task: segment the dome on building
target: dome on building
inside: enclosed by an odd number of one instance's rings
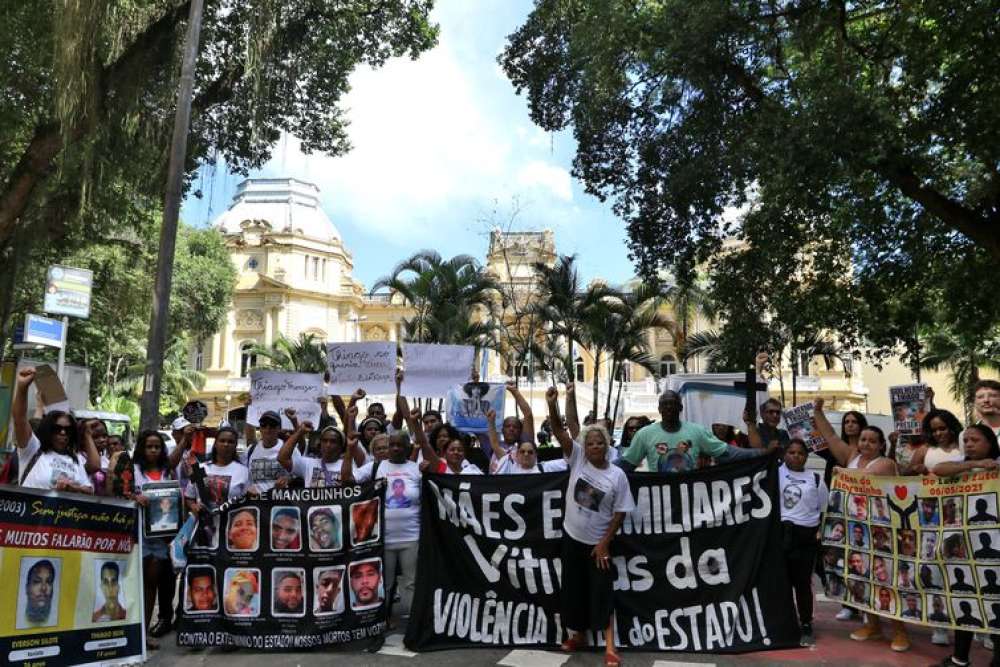
[[[261,221],[270,226],[271,231],[292,233],[327,242],[341,239],[339,232],[319,204],[319,190],[316,185],[295,179],[246,179],[239,185],[228,210],[216,219],[213,226],[224,234],[241,234],[244,221]]]

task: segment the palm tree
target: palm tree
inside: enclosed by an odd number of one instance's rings
[[[314,373],[325,373],[327,369],[326,349],[314,333],[300,333],[298,339],[294,340],[288,338],[281,334],[270,346],[254,345],[250,352],[258,358],[266,360],[265,366],[274,370],[291,372]]]
[[[962,403],[968,420],[972,418],[972,388],[980,378],[979,373],[981,367],[1000,372],[1000,331],[995,330],[978,340],[969,340],[946,325],[938,325],[922,334],[922,344],[923,354],[919,362],[921,368],[936,370],[943,366],[950,370],[949,390],[953,398]]]
[[[691,319],[706,305],[708,298],[706,290],[696,280],[692,279],[680,283],[676,283],[666,288],[664,297],[671,306],[674,319],[667,328],[670,331],[674,349],[680,357],[683,372],[688,373],[688,355],[684,354],[684,346],[688,340]]]
[[[165,351],[162,369],[161,410],[165,407],[177,409],[187,403],[193,394],[204,387],[206,380],[205,374],[188,367],[188,354],[189,348],[187,338],[179,336],[173,339]],[[128,366],[123,379],[113,387],[113,393],[130,395],[137,399],[142,397],[145,375],[145,363],[139,363]]]
[[[798,358],[803,355],[810,359],[821,355],[828,371],[833,368],[834,360],[841,359],[841,352],[837,344],[823,334],[812,332],[800,338],[792,340],[789,344],[789,355],[791,360],[792,378],[792,406],[797,405],[797,383],[799,367]]]
[[[711,373],[731,370],[734,366],[731,362],[726,342],[717,330],[705,330],[690,335],[685,338],[679,350],[682,361],[685,365],[689,359],[698,356],[704,357],[707,363],[707,371]]]

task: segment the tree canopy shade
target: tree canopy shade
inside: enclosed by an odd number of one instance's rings
[[[17,225],[59,238],[71,234],[99,237],[113,224],[140,218],[149,204],[158,204],[163,187],[181,49],[189,2],[178,0],[22,1],[6,3],[0,34],[7,53],[0,66],[0,248],[9,245]],[[427,19],[434,0],[339,0],[208,0],[205,4],[187,157],[189,169],[208,157],[224,157],[230,169],[242,173],[263,164],[283,131],[301,138],[303,150],[339,155],[349,148],[339,99],[348,89],[348,76],[360,64],[379,66],[392,56],[416,56],[436,43],[436,29]]]
[[[719,220],[724,210],[755,200],[769,202],[772,222],[796,228],[798,237],[859,248],[855,261],[899,261],[912,234],[969,241],[995,262],[1000,259],[1000,81],[1000,17],[995,0],[839,1],[807,0],[629,0],[625,1],[537,0],[533,12],[511,38],[499,60],[518,91],[527,95],[533,120],[550,132],[572,126],[579,145],[573,171],[594,195],[613,198],[616,212],[627,221],[632,255],[648,276],[665,264],[684,271],[711,256],[734,227]]]

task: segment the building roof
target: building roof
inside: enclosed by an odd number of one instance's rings
[[[246,179],[239,185],[228,210],[214,221],[213,226],[224,234],[240,234],[245,221],[264,221],[273,233],[291,233],[328,242],[341,239],[340,233],[321,207],[319,201],[319,188],[314,184],[291,178],[276,179]]]

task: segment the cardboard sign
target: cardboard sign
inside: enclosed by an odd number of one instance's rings
[[[319,424],[321,409],[319,401],[323,394],[323,378],[321,374],[300,373],[273,371],[252,371],[251,376],[251,396],[252,402],[247,411],[247,423],[258,427],[260,415],[267,411],[275,411],[281,416],[283,429],[291,429],[291,423],[284,414],[285,408],[292,408],[296,410],[299,423],[309,421],[315,426]]]
[[[328,343],[327,348],[329,383],[327,391],[330,395],[347,395],[362,387],[370,395],[395,394],[396,350],[396,342],[358,342],[356,343]]]
[[[69,402],[63,386],[55,371],[48,364],[43,364],[36,367],[35,383],[46,414],[57,410],[66,411],[70,409]]]
[[[426,344],[407,343],[402,346],[403,352],[405,375],[402,387],[403,394],[411,396],[428,397],[444,397],[453,386],[463,384],[470,380],[475,352],[473,346]]]

